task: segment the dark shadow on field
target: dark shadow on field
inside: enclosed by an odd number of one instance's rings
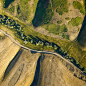
[[[51,17],[55,14],[52,12],[52,8],[49,0],[39,0],[37,6],[34,18],[32,21],[34,27],[35,27],[45,24],[49,23],[49,21],[53,18]]]
[[[5,0],[4,6],[5,5],[4,7],[7,8],[9,5],[10,4],[14,1],[16,0]]]
[[[82,24],[82,26],[80,30],[79,34],[77,38],[78,41],[81,46],[84,47],[84,45],[86,42],[86,16],[85,14],[84,20]]]
[[[4,74],[3,80],[4,80],[6,76],[14,66],[19,58],[23,50],[22,49],[18,51],[18,52],[9,64]]]
[[[34,79],[31,85],[29,86],[36,86],[38,81],[40,69],[40,62],[41,56],[40,56],[37,62],[37,64],[35,74]]]

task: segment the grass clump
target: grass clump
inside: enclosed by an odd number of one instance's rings
[[[15,6],[11,5],[10,9],[8,10],[12,13],[13,13],[15,9]]]
[[[53,10],[50,3],[49,4],[49,0],[45,0],[41,1],[41,0],[38,2],[38,5],[36,11],[35,16],[32,22],[35,27],[45,24],[49,23],[49,22],[52,18],[52,17],[54,14]]]
[[[75,9],[79,9],[81,13],[85,14],[84,9],[82,8],[84,8],[81,3],[77,1],[73,1],[73,5]]]
[[[72,24],[74,26],[78,26],[82,19],[80,18],[82,17],[75,17],[77,18],[72,18],[70,22],[69,20],[69,24]]]
[[[61,21],[57,21],[58,24],[61,24],[63,22]]]
[[[68,20],[71,18],[67,17],[64,19]]]
[[[62,15],[64,11],[65,12],[68,12],[67,0],[52,0],[53,7],[54,11],[56,8],[56,12],[60,14],[58,15]]]
[[[61,34],[63,32],[67,32],[68,30],[65,24],[64,24],[61,26],[60,27]]]
[[[69,36],[68,35],[64,35],[63,33],[62,37],[69,40]]]

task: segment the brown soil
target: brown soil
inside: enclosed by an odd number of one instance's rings
[[[40,67],[39,80],[37,86],[86,86],[86,82],[83,81],[79,79],[74,76],[73,75],[64,65],[60,62],[56,56],[47,54],[44,54],[41,58],[40,63]]]

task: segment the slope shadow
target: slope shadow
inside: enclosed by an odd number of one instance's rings
[[[84,20],[82,24],[82,26],[80,30],[79,34],[77,38],[78,41],[81,46],[84,46],[84,44],[86,41],[86,16],[85,14]]]
[[[18,52],[9,64],[4,74],[3,80],[4,80],[6,76],[14,66],[19,58],[23,50],[19,50]]]
[[[34,79],[31,85],[29,86],[36,86],[38,81],[40,69],[40,60],[41,56],[40,56],[37,62],[37,65],[35,73]]]
[[[37,6],[34,18],[32,21],[33,26],[35,27],[45,24],[49,23],[49,22],[52,18],[52,17],[54,14],[50,5],[50,4],[49,0],[39,0]]]
[[[6,9],[9,5],[10,4],[14,1],[16,0],[6,0],[4,4]]]

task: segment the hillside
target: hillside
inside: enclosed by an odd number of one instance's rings
[[[0,74],[0,86],[15,86],[16,83],[16,86],[22,85],[23,86],[30,86],[30,85],[32,82],[34,78],[35,72],[37,61],[39,57],[40,54],[36,53],[35,55],[33,52],[33,54],[29,51],[22,49],[20,49],[20,47],[14,43],[7,37],[6,38],[6,35],[4,39],[0,39],[0,46],[1,44],[0,49],[0,71],[1,69]]]
[[[84,21],[85,11],[85,1],[83,0],[69,0],[71,1],[67,0],[62,1],[60,0],[55,1],[57,0],[12,0],[8,3],[9,0],[2,0],[5,1],[4,6],[5,9],[3,9],[7,11],[24,22],[29,25],[33,25],[36,28],[40,26],[41,26],[40,30],[34,29],[37,31],[41,33],[41,29],[42,30],[46,29],[44,30],[48,31],[48,35],[50,33],[52,33],[56,35],[58,35],[59,38],[63,38],[69,40],[73,40],[77,38],[79,32],[82,25],[83,19]],[[46,33],[45,31],[44,34]]]
[[[40,68],[39,77],[38,81],[37,86],[85,86],[86,84],[86,82],[83,82],[83,81],[79,79],[74,76],[73,75],[62,63],[63,62],[59,61],[58,57],[57,57],[53,55],[46,54],[42,55],[42,56],[40,60]]]
[[[10,39],[6,37],[2,38],[0,36],[0,71],[1,69],[0,74],[0,80],[1,80],[7,67],[10,62],[14,57],[17,52],[19,51],[20,47],[13,43]],[[1,36],[1,32],[0,34]]]
[[[77,86],[75,85],[81,86],[85,86],[86,84],[86,82],[74,76],[74,74],[70,71],[69,70],[66,66],[62,64],[64,62],[61,62],[58,58],[60,57],[56,56],[47,54],[44,54],[34,53],[24,49],[19,49],[21,48],[14,43],[7,37],[5,36],[5,38],[1,40],[0,38],[0,45],[2,45],[2,47],[0,49],[1,50],[0,53],[0,68],[2,71],[0,73],[1,74],[0,77],[0,86],[53,86],[51,85],[58,86],[56,85],[61,86]],[[2,33],[0,35],[4,36]],[[10,55],[9,53],[10,51]],[[16,47],[13,47],[14,46]]]

